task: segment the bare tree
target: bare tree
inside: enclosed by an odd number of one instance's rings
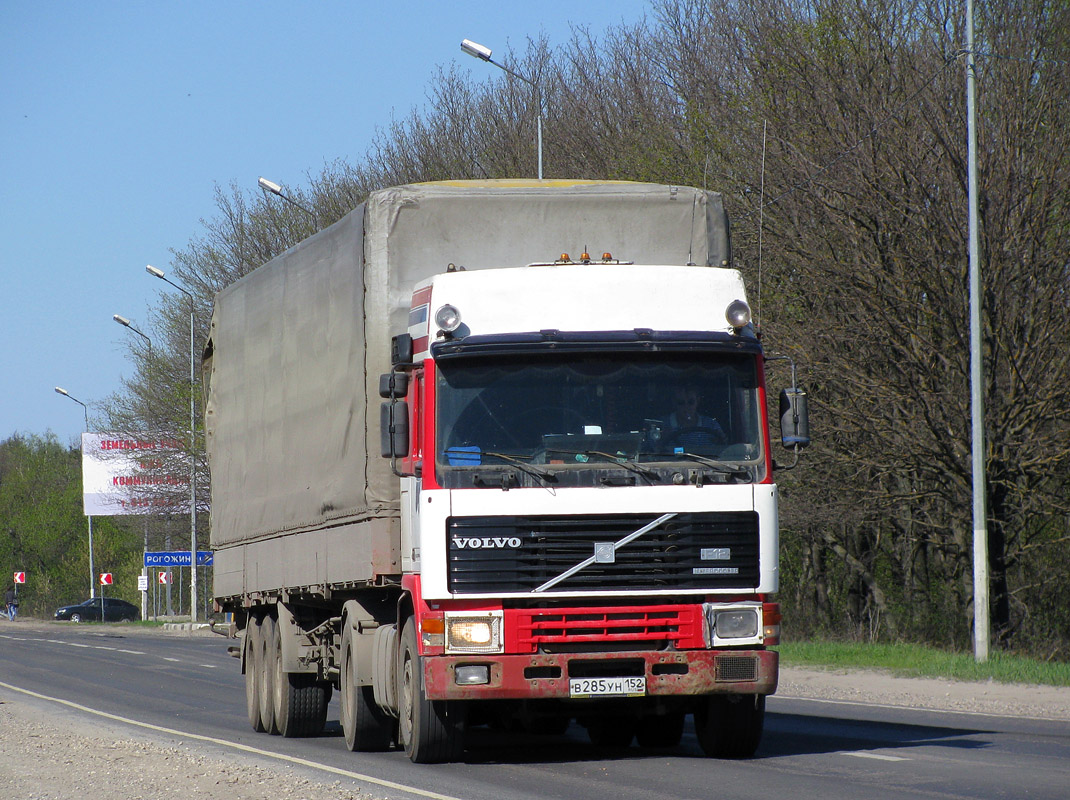
[[[501,57],[536,86],[493,70],[484,75],[455,67],[439,71],[423,107],[384,124],[361,162],[332,162],[291,192],[317,219],[251,190],[217,189],[215,216],[203,222],[203,234],[174,254],[173,273],[196,295],[197,346],[203,346],[213,294],[324,225],[340,218],[377,187],[434,179],[528,177],[535,175],[535,120],[543,111],[545,175],[555,178],[622,178],[708,186],[729,198],[736,255],[759,311],[767,346],[797,356],[811,391],[817,444],[803,469],[777,475],[783,495],[785,602],[795,604],[802,628],[963,644],[968,641],[972,599],[966,215],[966,150],[962,10],[953,0],[657,0],[649,19],[595,36],[580,28],[556,50],[543,37]],[[1049,593],[1070,591],[1063,546],[1070,537],[1070,268],[1066,245],[1070,198],[1070,9],[1056,0],[1014,0],[979,7],[982,266],[985,287],[984,349],[989,518],[996,630],[1002,643],[1067,653],[1070,610],[1051,603]],[[153,355],[131,344],[137,372],[110,409],[116,425],[184,429],[182,406],[188,407],[188,309],[182,298],[165,295],[153,312]]]

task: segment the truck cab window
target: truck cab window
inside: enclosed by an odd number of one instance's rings
[[[437,395],[438,462],[444,473],[501,464],[501,456],[570,470],[607,468],[606,456],[674,467],[688,454],[755,463],[762,454],[756,369],[753,356],[693,353],[674,355],[616,354],[550,356],[501,361],[488,357],[449,360],[439,364]],[[459,478],[459,485],[471,485],[471,478]]]

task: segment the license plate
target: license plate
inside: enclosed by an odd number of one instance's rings
[[[604,677],[600,678],[576,678],[570,679],[570,697],[575,698],[610,697],[625,697],[644,696],[646,692],[645,677]]]

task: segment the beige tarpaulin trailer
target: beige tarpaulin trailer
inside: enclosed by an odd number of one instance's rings
[[[620,182],[506,180],[417,184],[377,191],[345,218],[287,251],[217,295],[205,363],[207,447],[212,479],[211,545],[215,550],[216,597],[303,587],[354,585],[400,571],[398,481],[379,454],[378,375],[390,370],[390,337],[405,332],[413,285],[454,265],[470,270],[523,266],[585,251],[637,263],[727,265],[730,257],[728,226],[720,195],[691,188]]]

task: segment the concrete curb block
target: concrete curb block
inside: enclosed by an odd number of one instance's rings
[[[165,623],[162,627],[163,631],[190,632],[209,631],[210,627],[209,623],[196,623],[186,622],[184,623]]]

